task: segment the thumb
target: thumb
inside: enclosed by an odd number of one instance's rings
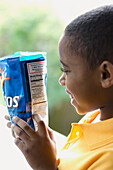
[[[39,114],[36,114],[32,115],[32,117],[33,118],[36,129],[36,131],[39,133],[37,134],[43,135],[44,135],[44,136],[48,134],[46,125],[45,124],[43,120]]]
[[[48,127],[48,132],[50,137],[52,141],[56,144],[56,139],[55,141],[53,130]]]

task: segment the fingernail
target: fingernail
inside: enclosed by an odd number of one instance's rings
[[[15,126],[15,124],[12,124],[11,127],[13,130]]]
[[[16,116],[15,116],[11,119],[15,122],[19,121],[18,120],[18,117]]]

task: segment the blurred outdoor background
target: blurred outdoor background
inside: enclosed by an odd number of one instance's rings
[[[0,57],[12,54],[18,51],[42,51],[47,52],[47,58],[48,80],[47,92],[48,98],[49,124],[51,128],[67,136],[71,128],[71,122],[78,122],[81,117],[76,112],[72,105],[71,107],[69,96],[65,92],[65,87],[61,87],[58,82],[58,80],[62,73],[61,74],[60,68],[61,66],[59,61],[58,46],[59,39],[63,32],[67,24],[79,15],[92,9],[102,5],[112,4],[113,0],[77,0],[1,0],[0,3]],[[30,169],[25,160],[22,154],[20,156],[15,145],[13,145],[11,134],[6,127],[6,122],[4,118],[5,114],[3,110],[3,114],[4,115],[0,114],[0,134],[1,138],[0,143],[0,158],[1,162],[0,169],[6,170],[7,169],[17,170],[24,169]],[[2,93],[2,89],[0,87],[0,104],[5,105]],[[1,113],[2,113],[1,107],[0,109]]]
[[[13,54],[14,52],[21,51],[47,51],[47,59],[48,65],[47,63],[48,75],[48,86],[47,90],[48,98],[49,123],[50,127],[55,130],[67,136],[71,127],[71,122],[78,122],[81,117],[76,112],[72,105],[71,107],[69,96],[65,92],[65,87],[60,87],[58,80],[61,74],[60,68],[61,66],[59,61],[58,46],[59,39],[66,25],[72,20],[79,15],[87,11],[97,7],[101,5],[112,3],[111,1],[98,0],[90,1],[81,1],[83,0],[76,1],[72,0],[68,1],[56,0],[15,0],[4,0],[0,2],[0,57],[7,55]],[[0,103],[4,105],[5,104],[3,98],[2,94],[2,90],[0,90]]]

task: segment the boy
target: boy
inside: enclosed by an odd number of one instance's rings
[[[55,169],[64,170],[83,170],[87,169],[92,170],[92,169],[101,170],[112,170],[113,168],[113,97],[113,5],[99,8],[91,11],[79,17],[73,21],[66,27],[65,31],[60,40],[59,45],[59,49],[60,61],[63,67],[62,69],[63,73],[59,80],[60,84],[66,87],[66,92],[70,95],[71,103],[76,109],[79,114],[84,114],[91,111],[96,110],[98,111],[91,113],[91,115],[82,119],[78,124],[74,123],[72,125],[72,129],[67,141],[60,154],[59,159],[56,158],[56,148],[52,130],[49,129],[40,118],[37,114],[33,116],[38,125],[38,131],[36,132],[27,125],[27,123],[17,117],[14,117],[13,121],[19,125],[27,133],[25,133],[17,126],[13,124],[13,129],[17,136],[18,136],[15,140],[15,142],[26,158],[31,167],[35,170],[57,170]],[[21,138],[23,142],[20,140]]]

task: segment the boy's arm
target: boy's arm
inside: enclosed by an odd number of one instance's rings
[[[57,170],[56,155],[56,146],[52,131],[52,130],[48,128],[38,115],[34,115],[34,118],[38,126],[38,130],[36,131],[33,130],[26,122],[21,119],[17,117],[16,117],[12,120],[17,124],[13,124],[13,129],[16,134],[16,136],[19,136],[15,139],[15,143],[22,152],[24,155],[30,166],[35,170]],[[19,125],[20,127],[20,128],[18,127]]]

